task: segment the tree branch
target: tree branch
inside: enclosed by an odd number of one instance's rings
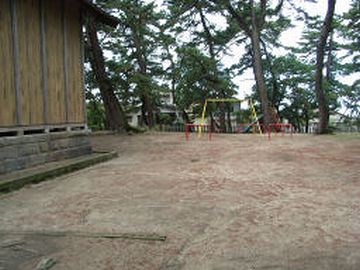
[[[226,7],[230,14],[235,18],[239,25],[242,30],[250,37],[251,37],[251,31],[248,24],[244,21],[244,20],[238,13],[231,4],[230,1],[226,1]]]
[[[283,0],[279,0],[279,2],[274,11],[274,15],[278,14],[282,8],[284,0],[283,2]]]
[[[259,21],[259,28],[261,29],[263,26],[265,22],[266,10],[266,8],[267,0],[261,0],[260,3],[260,17],[261,19]]]
[[[203,27],[205,32],[207,41],[209,48],[209,52],[212,59],[215,59],[214,45],[213,38],[211,34],[210,30],[206,22],[205,16],[201,8],[199,6],[198,9],[200,16],[202,24]]]

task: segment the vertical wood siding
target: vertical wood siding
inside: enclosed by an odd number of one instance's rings
[[[1,66],[0,75],[0,126],[13,126],[16,122],[16,102],[15,95],[14,72],[12,42],[11,18],[10,5],[10,1],[1,0],[0,3],[0,68]]]
[[[65,110],[64,97],[65,93],[64,84],[64,59],[63,54],[64,50],[63,45],[63,28],[61,11],[62,13],[62,1],[52,1],[44,1],[45,17],[45,33],[46,39],[47,71],[48,79],[47,77],[48,89],[48,119],[50,124],[59,124],[65,122]]]
[[[83,123],[85,118],[84,113],[84,103],[83,101],[84,97],[82,81],[81,45],[80,41],[81,35],[81,26],[80,7],[79,3],[74,1],[66,0],[65,3],[65,16],[67,38],[67,53],[68,87],[68,110],[69,122],[74,123]]]
[[[32,126],[47,124],[84,123],[86,118],[85,114],[83,80],[81,54],[81,6],[79,1],[63,0],[15,0],[0,0],[0,127]],[[43,20],[44,30],[43,43],[41,32],[41,6],[43,6],[44,19]],[[16,92],[14,62],[17,63],[18,77],[18,92]],[[11,3],[15,3],[15,13],[11,16]],[[15,25],[17,31],[12,31]],[[17,41],[13,45],[13,40]]]
[[[40,22],[39,1],[37,0],[28,0],[24,1],[17,1],[17,15],[18,37],[20,80],[20,95],[21,107],[20,109],[21,119],[20,125],[39,125],[44,123],[43,114],[43,102],[41,84],[41,74],[40,39]]]

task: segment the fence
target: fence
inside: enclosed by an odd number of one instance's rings
[[[336,124],[336,125],[331,128],[333,128],[335,132],[344,132],[349,133],[360,132],[360,126],[352,125],[340,124]],[[185,132],[185,126],[186,125],[178,123],[180,124],[166,125],[159,125],[159,130],[163,132]],[[251,127],[255,129],[256,128],[256,124],[238,124],[238,125],[227,131],[226,133],[244,133],[248,132],[249,133],[253,132],[253,130],[247,130],[247,127]],[[306,133],[306,128],[307,127],[303,126],[299,128],[294,128],[294,133],[300,133],[304,134],[309,133],[307,134],[312,134],[316,133],[317,129],[317,125],[313,124],[308,127],[308,131]]]
[[[334,125],[330,125],[330,128],[336,132],[345,132],[347,133],[360,132],[360,126],[346,124],[340,123],[338,123]],[[300,129],[297,129],[296,132],[301,133],[308,133],[312,134],[316,133],[317,129],[317,124],[313,124],[308,126],[308,131],[306,131],[306,127],[304,126],[300,127]]]

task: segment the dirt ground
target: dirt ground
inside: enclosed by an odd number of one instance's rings
[[[299,135],[274,137],[271,141],[256,135],[214,135],[212,142],[192,136],[187,143],[181,133],[162,133],[131,136],[102,136],[92,137],[94,148],[98,150],[117,150],[119,158],[46,182],[28,187],[13,193],[0,196],[0,230],[39,230],[160,234],[168,237],[165,242],[115,239],[57,238],[34,236],[0,235],[0,269],[33,270],[42,258],[53,258],[57,263],[51,270],[170,269],[198,270],[205,269],[266,269],[319,270],[360,269],[360,136],[311,136]]]

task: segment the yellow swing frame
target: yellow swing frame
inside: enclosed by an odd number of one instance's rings
[[[240,103],[248,101],[252,116],[254,122],[255,120],[256,122],[260,132],[260,134],[262,134],[262,130],[261,130],[259,121],[257,115],[256,111],[251,98],[245,99],[227,98],[221,98],[223,99],[217,98],[209,98],[211,99],[206,99],[203,107],[201,120],[201,124],[199,127],[199,136],[201,135],[202,131],[202,126],[200,126],[205,124],[205,119],[208,103],[212,102],[213,103],[228,102],[233,103],[240,102]]]

